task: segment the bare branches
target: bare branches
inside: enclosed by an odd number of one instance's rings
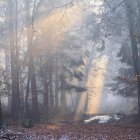
[[[123,4],[125,0],[123,0],[118,4],[115,6],[113,8],[107,0],[104,0],[105,4],[106,3],[113,13],[115,13],[116,10]]]
[[[59,6],[54,6],[53,9],[57,8],[55,9],[60,8],[71,6],[69,7],[73,6],[73,4],[75,0],[73,0],[63,5]]]

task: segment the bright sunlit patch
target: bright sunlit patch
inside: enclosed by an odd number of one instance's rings
[[[42,18],[37,22],[37,27],[40,31],[37,32],[40,33],[41,37],[40,38],[39,48],[45,48],[49,46],[51,46],[51,48],[53,48],[57,46],[64,40],[65,34],[67,30],[67,29],[71,29],[77,26],[78,24],[76,23],[80,23],[82,21],[83,15],[79,16],[75,15],[77,14],[72,14],[72,12],[78,13],[80,14],[81,9],[77,6],[73,6],[69,8],[66,7],[59,9],[54,10],[48,17]]]
[[[78,105],[77,104],[75,120],[79,119],[80,114],[86,113],[87,114],[98,114],[100,111],[100,105],[102,97],[102,92],[104,84],[104,79],[106,71],[106,67],[108,62],[108,60],[106,56],[102,56],[101,58],[96,59],[92,62],[92,66],[94,66],[90,68],[89,75],[87,76],[88,78],[85,84],[87,88],[88,86],[88,92],[83,94],[83,93],[81,94]],[[86,109],[88,110],[85,110]]]
[[[101,6],[103,3],[103,1],[101,0],[90,0],[90,4],[92,5]]]
[[[91,11],[92,11],[98,15],[99,15],[103,12],[102,11],[103,6],[102,8],[103,3],[102,0],[91,0],[90,2],[91,8],[92,6]]]
[[[91,69],[91,73],[92,73],[89,77],[88,81],[87,82],[87,86],[91,88],[91,91],[89,92],[88,99],[88,105],[87,112],[90,114],[97,114],[99,113],[100,103],[102,95],[102,91],[104,82],[104,80],[106,69],[107,64],[108,60],[107,60],[106,56],[102,56],[102,57],[93,61],[93,67]]]

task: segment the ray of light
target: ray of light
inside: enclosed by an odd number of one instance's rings
[[[54,10],[48,17],[41,18],[38,22],[37,20],[37,24],[36,26],[39,30],[40,35],[41,35],[39,44],[41,44],[40,47],[41,49],[41,47],[45,48],[50,46],[52,48],[57,46],[64,40],[65,34],[67,30],[67,29],[71,29],[78,25],[78,23],[80,23],[82,21],[83,15],[78,16],[75,14],[70,14],[75,11],[75,13],[79,13],[80,14],[81,9],[77,6],[72,6],[74,7],[64,9],[66,8],[58,9]]]
[[[104,78],[106,70],[106,68],[108,61],[106,56],[102,56],[101,58],[97,59],[93,60],[95,61],[90,60],[90,62],[93,67],[90,66],[90,71],[88,72],[88,78],[85,82],[85,83],[87,87],[91,87],[92,91],[91,89],[88,93],[80,94],[82,95],[78,97],[80,98],[76,109],[75,121],[76,120],[78,120],[80,116],[80,114],[84,113],[91,114],[98,114],[99,112],[100,105],[102,96],[102,91],[104,82]],[[92,75],[90,74],[89,73],[92,73]],[[92,59],[92,57],[90,58]]]
[[[88,103],[87,112],[90,114],[96,114],[100,113],[100,107],[101,101],[100,103],[101,99],[102,95],[103,97],[102,92],[104,82],[104,78],[106,70],[107,63],[108,61],[106,57],[107,56],[103,56],[103,57],[94,61],[93,62],[93,68],[91,70],[93,74],[94,75],[89,76],[89,78],[87,82],[88,87],[92,87],[92,89],[88,96]],[[94,69],[94,63],[96,64],[97,70]]]

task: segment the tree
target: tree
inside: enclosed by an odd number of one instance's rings
[[[132,54],[134,66],[135,75],[137,79],[138,96],[138,110],[140,115],[140,69],[139,65],[140,65],[139,59],[138,48],[136,39],[135,34],[135,26],[134,28],[135,24],[134,22],[135,20],[134,16],[135,18],[134,12],[135,14],[135,12],[132,1],[129,0],[125,1],[125,2],[127,13],[128,23],[129,27],[129,31],[131,44],[132,50]]]
[[[32,45],[34,34],[34,21],[33,17],[34,19],[33,14],[31,17],[30,12],[30,4],[29,0],[27,0],[25,1],[26,11],[26,23],[27,33],[28,49],[29,58],[28,67],[28,77],[29,75],[31,80],[31,84],[32,100],[32,119],[33,117],[34,121],[38,121],[39,119],[39,113],[38,104],[37,91],[36,80],[35,67],[34,52],[33,45]],[[34,8],[36,7],[33,7],[33,11],[34,13]]]
[[[123,42],[120,50],[118,56],[123,64],[124,64],[128,65],[120,69],[120,76],[119,76],[113,79],[116,81],[116,82],[112,89],[112,90],[117,92],[117,94],[120,94],[126,97],[134,97],[136,92],[138,93],[138,109],[140,113],[140,104],[139,100],[140,96],[140,83],[139,76],[140,70],[139,63],[140,59],[139,54],[138,41],[137,32],[139,29],[139,24],[138,20],[139,20],[138,16],[137,16],[139,12],[137,12],[139,8],[135,6],[137,1],[135,1],[133,2],[129,0],[125,0],[123,6],[125,6],[126,11],[124,12],[125,14],[126,15],[122,14],[124,18],[121,19],[122,23],[120,21],[121,24],[124,22],[129,26],[121,28],[121,32],[126,32],[127,35],[127,29],[129,32],[129,34]],[[127,21],[125,20],[127,17]],[[122,6],[121,10],[123,8]],[[113,11],[113,8],[112,9]],[[125,30],[122,30],[123,29]]]
[[[17,30],[16,32],[17,26],[17,16],[16,18],[17,13],[17,9],[16,4],[17,6],[17,1],[13,2],[12,0],[8,0],[8,6],[9,6],[8,8],[9,12],[8,17],[12,17],[10,18],[9,19],[9,32],[10,46],[10,50],[11,66],[11,71],[12,87],[12,98],[11,113],[14,119],[17,119],[19,114],[20,101],[20,97],[19,82],[19,66],[18,62],[19,58],[18,60],[19,55],[17,35]]]

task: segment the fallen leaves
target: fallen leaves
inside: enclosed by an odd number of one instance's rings
[[[121,123],[116,125],[102,124],[81,125],[74,123],[76,124],[70,125],[65,125],[67,126],[61,125],[55,125],[49,124],[37,125],[31,129],[25,128],[23,128],[19,126],[13,126],[8,129],[10,130],[1,130],[0,133],[1,139],[3,140],[5,139],[1,137],[4,136],[6,136],[8,133],[11,134],[16,137],[10,140],[140,140],[140,123],[131,124],[133,123],[121,124]]]

